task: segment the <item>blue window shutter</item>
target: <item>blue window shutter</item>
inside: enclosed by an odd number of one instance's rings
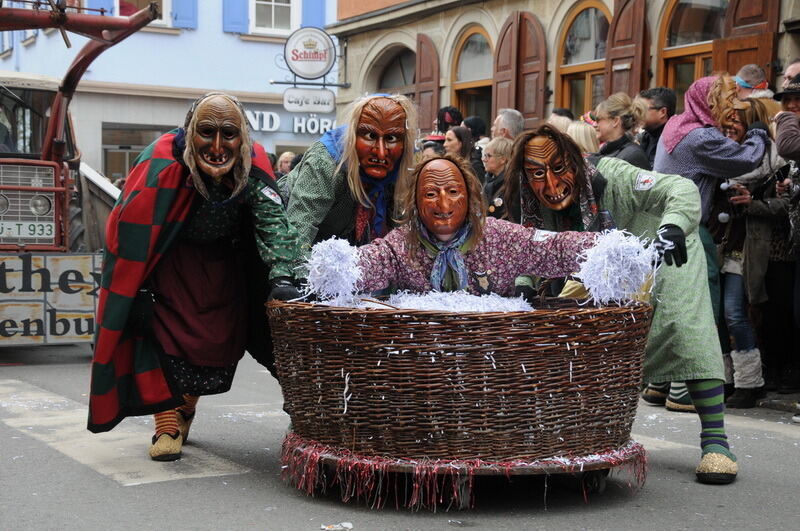
[[[302,16],[301,27],[307,27],[312,26],[322,28],[325,26],[326,9],[325,10],[326,4],[325,0],[302,0]]]
[[[116,14],[114,11],[114,0],[88,0],[86,6],[87,7],[93,9],[98,9],[102,8],[106,10],[106,15],[114,16]],[[89,12],[89,14],[94,14],[96,13]]]
[[[245,34],[249,33],[248,4],[248,0],[223,0],[223,31],[228,32]]]
[[[172,0],[172,26],[178,28],[193,29],[197,28],[198,7],[197,2],[199,0]]]

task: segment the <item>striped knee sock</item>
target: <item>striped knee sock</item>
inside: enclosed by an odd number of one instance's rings
[[[724,426],[724,387],[723,380],[707,379],[705,380],[693,380],[685,382],[701,422],[701,444],[702,454],[713,453],[719,453],[727,456],[735,461],[735,456],[730,450]]]
[[[183,405],[176,408],[183,413],[185,418],[190,418],[194,413],[196,409],[196,405],[200,397],[187,394],[184,394],[183,397],[184,401]]]
[[[155,424],[155,437],[156,439],[161,435],[165,433],[170,434],[171,436],[179,432],[178,427],[176,411],[173,409],[154,414]]]

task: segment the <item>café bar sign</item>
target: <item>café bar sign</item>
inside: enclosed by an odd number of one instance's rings
[[[283,106],[288,112],[303,113],[330,113],[335,112],[335,94],[331,91],[327,89],[316,89],[296,88],[286,88],[283,95]]]
[[[325,31],[315,27],[304,27],[293,32],[288,38],[284,47],[284,57],[287,65],[294,74],[305,79],[315,79],[325,76],[333,67],[335,60],[335,48],[332,39]]]

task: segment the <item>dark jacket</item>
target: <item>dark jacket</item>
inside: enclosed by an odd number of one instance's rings
[[[475,175],[482,184],[484,183],[486,175],[485,170],[482,159],[482,150],[479,146],[474,146],[470,153],[469,160],[471,166]]]
[[[776,143],[779,155],[787,159],[800,161],[800,121],[797,116],[791,113],[784,113],[776,118]]]
[[[774,224],[788,224],[789,198],[776,196],[775,184],[776,178],[768,179],[756,186],[752,193],[753,200],[745,210],[746,222],[746,233],[744,245],[743,271],[748,301],[752,304],[759,304],[768,301],[765,280],[769,259]],[[782,180],[785,174],[780,174],[777,179]]]
[[[487,215],[498,219],[502,218],[506,210],[503,197],[504,191],[503,185],[505,181],[505,171],[500,172],[497,176],[490,173],[485,173],[485,180],[483,188],[483,194],[487,204]]]
[[[640,168],[647,170],[651,170],[652,166],[648,160],[647,156],[640,146],[634,143],[627,135],[623,135],[622,137],[614,141],[608,142],[601,147],[599,154],[603,156],[618,158]]]
[[[644,152],[649,162],[650,166],[648,169],[652,169],[656,153],[658,142],[666,123],[652,131],[643,130],[640,136],[640,146]]]

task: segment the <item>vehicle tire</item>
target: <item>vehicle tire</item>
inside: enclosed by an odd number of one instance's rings
[[[70,201],[69,210],[69,248],[70,252],[87,252],[85,241],[85,230],[82,218],[82,209],[76,205],[76,200]]]

